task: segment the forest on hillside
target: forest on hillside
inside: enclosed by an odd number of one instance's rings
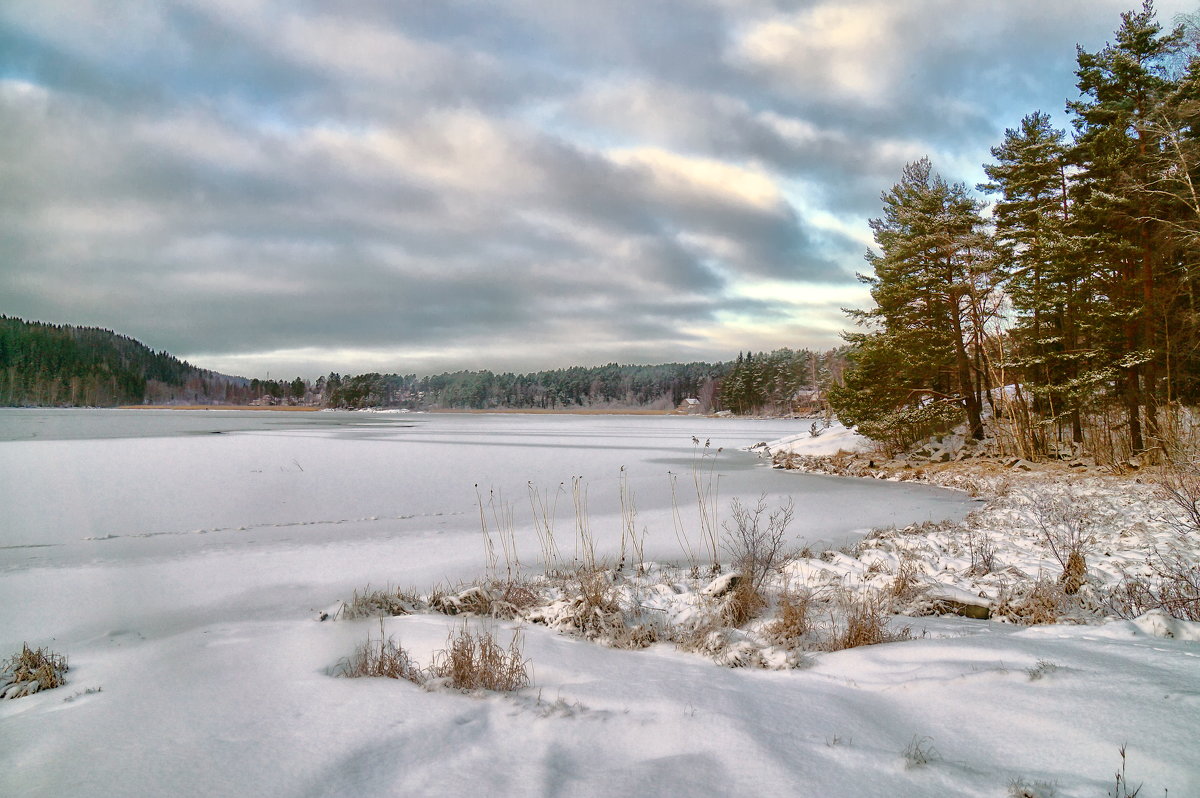
[[[290,381],[226,376],[202,370],[167,353],[155,351],[132,338],[99,328],[29,322],[5,316],[0,317],[0,406],[107,406],[145,404],[272,405],[287,404],[349,409],[383,408],[430,409],[673,409],[687,398],[697,398],[704,413],[728,408],[740,413],[786,414],[813,410],[844,362],[844,352],[781,349],[768,353],[743,353],[731,362],[641,365],[578,366],[523,374],[465,371],[426,376],[373,373],[343,376],[335,372],[312,381],[298,377]]]
[[[239,402],[250,399],[248,381],[201,370],[162,351],[157,352],[130,337],[99,328],[31,322],[0,315],[0,406],[104,406],[166,402],[190,403]]]
[[[991,208],[963,184],[947,181],[926,158],[906,165],[898,183],[882,194],[883,215],[870,221],[877,249],[866,255],[870,273],[859,276],[870,287],[874,308],[849,312],[862,329],[848,334],[851,366],[829,398],[840,419],[898,450],[929,435],[963,423],[972,439],[991,437],[1012,453],[1034,458],[1083,449],[1119,461],[1167,446],[1179,408],[1200,402],[1200,314],[1196,298],[1200,272],[1200,36],[1195,19],[1166,31],[1148,1],[1141,10],[1124,14],[1112,42],[1097,52],[1076,51],[1079,98],[1067,104],[1073,134],[1054,128],[1048,115],[1035,110],[1006,132],[984,169],[989,179],[976,190],[995,200]]]

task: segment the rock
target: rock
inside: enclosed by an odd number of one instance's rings
[[[742,575],[736,572],[733,572],[720,576],[713,580],[700,591],[704,595],[714,598],[718,598],[727,594],[733,590],[742,580]]]
[[[1008,467],[1011,469],[1015,469],[1025,471],[1031,471],[1034,469],[1034,465],[1028,461],[1021,458],[1016,458]]]
[[[968,603],[946,598],[939,598],[934,601],[934,608],[943,614],[950,613],[971,619],[986,620],[991,619],[991,608],[987,605]]]

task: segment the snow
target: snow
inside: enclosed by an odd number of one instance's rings
[[[664,420],[490,418],[394,428],[351,421],[336,431],[305,419],[276,429],[246,428],[238,416],[238,434],[1,441],[0,656],[19,651],[22,640],[69,656],[67,686],[0,703],[0,794],[17,796],[218,795],[643,795],[1002,796],[1017,779],[1057,796],[1095,796],[1112,788],[1121,745],[1127,745],[1129,780],[1147,795],[1200,795],[1195,741],[1200,725],[1200,626],[1149,613],[1137,619],[1034,627],[950,617],[898,618],[914,639],[836,652],[806,652],[804,669],[729,668],[663,641],[635,651],[597,645],[538,624],[488,620],[502,645],[519,625],[533,685],[513,695],[469,696],[392,680],[334,678],[331,671],[381,626],[379,620],[315,620],[359,589],[391,585],[423,592],[482,576],[483,548],[472,505],[476,478],[505,491],[519,510],[525,480],[549,486],[578,473],[590,477],[592,525],[606,553],[614,551],[616,463],[628,465],[648,532],[649,574],[620,582],[653,614],[686,622],[702,613],[707,583],[668,565],[681,560],[666,509],[651,488],[668,468],[687,475],[693,433],[727,448],[719,499],[794,491],[814,504],[797,518],[806,542],[848,540],[849,529],[883,525],[855,557],[835,551],[790,565],[789,577],[853,587],[886,577],[905,549],[920,553],[921,578],[973,596],[1001,588],[994,574],[971,576],[958,521],[969,506],[982,510],[965,523],[994,542],[998,561],[1030,573],[1055,566],[1030,527],[1030,501],[1067,492],[1098,512],[1091,590],[1098,594],[1137,560],[1144,542],[1173,540],[1149,488],[1099,479],[1044,488],[1032,477],[987,506],[925,487],[796,475],[753,465],[731,450],[762,440],[836,441],[835,429],[812,439],[806,423]],[[424,613],[384,619],[382,628],[424,665],[464,619]],[[526,521],[515,529],[531,577],[537,546]],[[570,549],[569,495],[559,504],[560,547]],[[913,767],[904,754],[915,742],[935,751],[927,764]],[[925,521],[922,534],[902,534],[913,521]]]
[[[853,429],[834,420],[828,423],[821,421],[812,421],[807,432],[782,437],[750,448],[769,454],[786,453],[811,456],[833,455],[843,451],[852,452],[868,450],[872,444],[870,440]]]

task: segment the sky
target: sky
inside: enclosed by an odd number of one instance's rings
[[[493,0],[364,0],[334,3],[313,0],[7,0],[0,4],[0,313],[33,320],[106,327],[225,374],[278,378],[373,371],[426,374],[462,368],[523,371],[579,365],[733,359],[739,351],[834,346],[849,323],[840,309],[870,301],[855,275],[871,242],[868,223],[905,164],[927,155],[946,178],[974,185],[1006,128],[1038,109],[1067,129],[1064,103],[1074,97],[1075,47],[1101,49],[1135,0],[1081,0],[777,2],[770,0]],[[1198,11],[1195,0],[1159,0],[1159,21]]]

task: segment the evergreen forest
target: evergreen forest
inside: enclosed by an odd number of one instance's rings
[[[1200,49],[1195,24],[1164,29],[1149,2],[1124,15],[1112,41],[1098,52],[1077,49],[1078,98],[1067,105],[1072,131],[1054,128],[1048,115],[1035,110],[1005,132],[984,169],[989,179],[973,191],[938,174],[927,158],[906,165],[896,185],[882,193],[883,214],[870,222],[877,248],[866,255],[869,272],[859,277],[870,287],[874,308],[847,311],[859,329],[848,334],[850,368],[828,398],[838,417],[875,439],[901,449],[930,434],[963,424],[971,438],[994,437],[1012,452],[1031,458],[1082,449],[1126,459],[1159,447],[1174,409],[1200,402],[1200,321],[1197,304],[1200,254]]]
[[[250,397],[248,381],[201,370],[162,351],[156,352],[132,338],[104,329],[40,323],[0,315],[0,406],[107,406],[164,402],[189,403],[242,402]]]

